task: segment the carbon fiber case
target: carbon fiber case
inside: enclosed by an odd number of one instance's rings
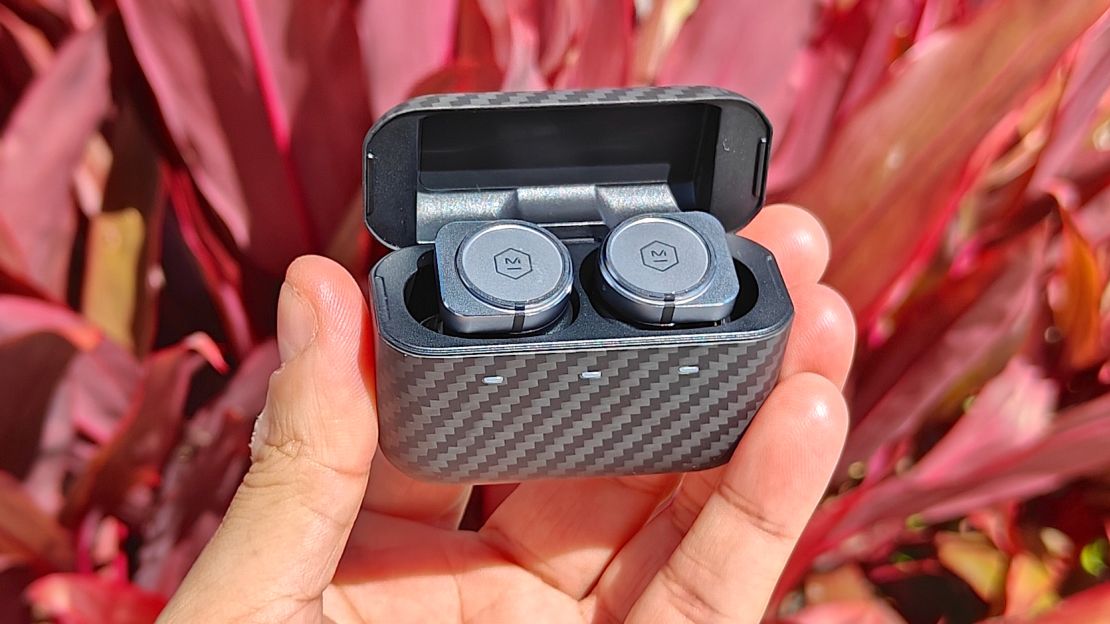
[[[786,336],[785,330],[761,342],[563,353],[547,353],[494,357],[425,358],[408,356],[378,340],[379,399],[380,443],[390,460],[406,473],[428,480],[447,482],[497,482],[537,478],[640,474],[700,470],[726,463],[741,436],[777,379]],[[482,380],[496,375],[507,379],[505,384],[485,384]],[[683,366],[698,366],[696,377],[678,373]],[[582,380],[582,371],[602,372],[600,379]]]
[[[705,469],[725,463],[777,379],[794,310],[772,254],[755,243],[735,236],[728,243],[740,281],[740,296],[730,317],[718,324],[661,329],[625,323],[599,299],[595,272],[598,244],[618,216],[625,219],[643,193],[619,196],[619,191],[650,183],[674,193],[674,210],[704,210],[733,230],[747,222],[762,206],[771,128],[756,106],[736,94],[710,87],[655,87],[568,92],[456,94],[419,97],[385,114],[368,135],[365,147],[366,218],[373,235],[392,248],[371,273],[371,307],[375,330],[379,443],[386,457],[405,473],[424,480],[463,483],[507,482],[538,478],[647,474]],[[522,336],[458,336],[445,332],[437,319],[437,289],[431,242],[438,225],[453,219],[532,218],[566,242],[574,263],[575,283],[568,312],[550,328]],[[489,206],[492,193],[515,188],[545,189],[522,197],[538,205]],[[581,188],[601,188],[598,213],[583,212]],[[614,188],[621,206],[611,214]],[[566,184],[580,190],[560,194]]]

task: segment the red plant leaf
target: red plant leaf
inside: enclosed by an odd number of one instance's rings
[[[504,71],[501,89],[511,91],[543,90],[549,86],[539,66],[541,38],[537,3],[524,0],[503,1],[499,0],[478,0],[490,25],[493,47],[499,65]]]
[[[632,55],[634,12],[633,0],[612,0],[605,2],[589,3],[585,11],[586,15],[581,26],[576,47],[569,53],[568,65],[554,81],[553,87],[575,89],[620,86],[627,82],[628,62]]]
[[[1078,159],[1081,150],[1090,137],[1092,122],[1110,86],[1110,19],[1103,19],[1080,42],[1074,67],[1068,76],[1066,90],[1054,121],[1049,142],[1040,158],[1030,186],[1041,191],[1048,190],[1053,179],[1063,174],[1065,166]]]
[[[984,254],[970,275],[948,277],[931,289],[919,295],[891,321],[896,331],[879,349],[862,354],[853,374],[858,381],[850,400],[857,421],[848,437],[839,472],[842,478],[851,462],[867,460],[878,449],[914,433],[941,403],[973,389],[996,373],[1020,345],[1039,300],[1043,237],[1035,236],[1010,247]]]
[[[837,132],[823,160],[788,198],[812,209],[824,219],[834,244],[828,281],[845,295],[866,326],[874,316],[883,296],[906,268],[931,255],[950,216],[965,165],[980,141],[1010,109],[1047,75],[1070,44],[1103,14],[1110,1],[1060,4],[1031,0],[989,3],[974,19],[912,49],[902,60],[897,74]]]
[[[105,440],[126,406],[127,401],[138,380],[138,366],[131,356],[117,345],[102,338],[99,332],[72,311],[40,300],[0,295],[0,368],[6,369],[0,380],[0,404],[16,406],[16,410],[0,422],[0,467],[13,472],[22,479],[28,492],[42,509],[54,514],[61,506],[61,488],[67,472],[80,467],[76,438],[78,432],[97,443]]]
[[[406,10],[398,10],[397,4],[388,0],[365,0],[358,9],[358,32],[363,64],[367,72],[372,112],[377,116],[407,98],[420,81],[451,62],[454,53],[459,4],[456,0],[413,0],[407,3]]]
[[[989,474],[989,468],[1001,459],[1007,459],[1017,451],[1043,438],[1049,427],[1057,396],[1055,385],[1040,377],[1040,371],[1015,358],[1001,374],[985,386],[980,394],[975,397],[969,409],[913,469],[907,477],[924,485],[938,485],[943,483],[976,480],[980,474]]]
[[[889,77],[889,67],[895,57],[900,33],[910,32],[920,11],[913,0],[864,0],[843,8],[836,4],[828,7],[813,43],[799,55],[793,78],[798,85],[792,99],[794,107],[777,127],[778,137],[768,181],[769,188],[774,192],[796,185],[823,155],[837,119],[849,117],[864,99]]]
[[[597,8],[597,4],[604,4],[603,10],[615,8],[625,3],[626,0],[602,3],[588,3],[581,0],[536,1],[538,28],[540,35],[539,71],[546,76],[554,76],[567,64],[573,62],[574,46],[579,43],[587,16],[584,15]]]
[[[1072,217],[1067,210],[1058,210],[1062,226],[1062,257],[1057,267],[1055,278],[1049,285],[1049,302],[1052,308],[1056,324],[1065,337],[1065,357],[1071,369],[1081,369],[1102,363],[1107,357],[1102,334],[1102,312],[1100,303],[1107,284],[1107,277],[1097,258],[1095,250],[1078,229]]]
[[[185,428],[182,439],[163,473],[163,482],[153,506],[154,512],[142,530],[142,546],[138,555],[137,583],[149,589],[169,594],[177,587],[217,527],[249,463],[249,442],[255,418],[263,408],[270,375],[280,364],[275,343],[271,341],[259,346],[242,364],[222,394],[193,417]]]
[[[243,292],[242,269],[206,220],[192,181],[184,170],[167,167],[166,175],[169,198],[183,242],[191,254],[206,288],[220,315],[223,326],[237,354],[241,356],[248,352],[255,340]]]
[[[26,277],[55,298],[64,298],[77,214],[70,193],[72,176],[80,163],[87,143],[108,112],[111,101],[108,78],[109,66],[104,23],[77,35],[63,46],[52,65],[28,88],[0,138],[0,262],[9,272]]]
[[[0,4],[0,129],[5,125],[20,96],[35,74],[35,69],[31,56],[34,50],[28,50],[25,41],[43,41],[47,54],[52,57],[52,51],[41,37],[35,37],[39,33],[21,20],[4,6]]]
[[[296,255],[323,249],[347,211],[359,187],[359,159],[352,158],[370,121],[363,71],[357,55],[349,54],[355,46],[353,9],[349,3],[333,3],[324,8],[287,1],[267,4],[263,14],[252,0],[234,2],[177,0],[154,3],[126,0],[119,3],[130,42],[153,89],[166,124],[201,191],[249,259],[276,276]]]
[[[494,91],[502,84],[504,74],[495,57],[492,27],[477,0],[460,0],[458,4],[458,20],[454,60],[446,66],[423,79],[412,88],[412,95],[464,91]]]
[[[26,477],[32,470],[38,457],[41,442],[46,431],[48,410],[56,388],[77,351],[72,344],[56,334],[48,333],[32,333],[0,343],[0,404],[5,406],[4,418],[0,420],[0,469],[12,474],[21,479]]]
[[[149,485],[150,476],[157,474],[179,433],[190,380],[205,360],[219,370],[225,367],[218,349],[207,336],[196,334],[177,346],[153,354],[144,365],[143,381],[114,437],[99,450],[71,488],[61,515],[64,524],[73,527],[88,510],[98,508],[124,518],[127,514],[119,513],[133,487],[145,483]]]
[[[1070,596],[1050,611],[1034,620],[1033,624],[1065,624],[1105,622],[1110,621],[1110,584],[1102,583],[1091,588],[1074,595]]]
[[[1020,495],[1006,491],[990,479],[1008,479],[1005,468],[1047,436],[1048,426],[1056,396],[1054,386],[1039,376],[1039,371],[1016,359],[997,377],[987,384],[966,413],[940,442],[935,446],[908,472],[858,490],[862,498],[853,505],[854,512],[841,519],[841,528],[848,534],[855,533],[878,521],[894,518],[900,522],[911,514],[920,513],[940,519],[952,517],[988,503]],[[976,500],[976,496],[986,496],[983,501]]]
[[[820,3],[813,0],[782,0],[770,3],[759,0],[701,0],[693,14],[685,24],[663,62],[656,80],[660,84],[710,84],[732,89],[756,101],[776,126],[784,124],[793,103],[794,91],[789,79],[791,71],[808,42],[820,12]]]
[[[67,570],[73,566],[74,554],[70,545],[70,535],[49,515],[39,508],[23,490],[19,482],[0,470],[0,559],[7,559],[6,565],[0,563],[0,570],[12,564],[26,565],[40,572]]]
[[[106,580],[92,574],[59,574],[44,576],[27,587],[26,596],[37,616],[62,624],[99,624],[105,622],[116,624],[146,624],[154,621],[165,605],[165,598],[123,582]]]
[[[658,2],[653,2],[647,15],[641,15],[635,36],[635,47],[629,73],[629,82],[635,85],[653,83],[663,60],[669,51],[681,29],[696,7],[696,3],[688,2],[684,0],[665,0]]]
[[[1027,366],[1018,364],[991,381],[971,406],[970,413],[915,467],[903,474],[862,486],[824,504],[809,525],[784,576],[779,592],[793,586],[817,556],[851,544],[855,536],[874,531],[890,541],[908,517],[917,515],[922,523],[942,522],[1003,501],[1022,500],[1050,492],[1077,478],[1096,475],[1110,469],[1110,456],[1105,453],[1110,444],[1110,394],[1059,413],[1052,424],[1045,427],[1052,391]],[[835,562],[838,556],[826,556],[825,563]]]
[[[781,620],[782,624],[904,624],[905,620],[892,608],[884,602],[878,599],[869,599],[826,603],[805,608],[796,614],[785,619]]]

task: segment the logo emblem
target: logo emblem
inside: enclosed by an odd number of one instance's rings
[[[662,272],[666,271],[675,266],[679,263],[676,247],[669,244],[656,240],[641,248],[640,252],[643,264],[648,267],[656,270]]]
[[[518,279],[532,272],[532,266],[529,254],[514,248],[509,248],[500,252],[494,256],[496,272],[512,279]]]

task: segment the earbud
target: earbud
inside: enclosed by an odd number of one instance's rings
[[[545,229],[524,221],[505,220],[489,222],[453,222],[442,227],[435,238],[435,252],[440,291],[440,311],[445,327],[452,332],[462,334],[498,334],[526,332],[544,327],[561,316],[566,308],[573,281],[570,255],[565,245]]]
[[[739,293],[739,282],[726,240],[727,234],[720,222],[707,213],[685,212],[635,216],[622,222],[607,235],[599,254],[600,289],[603,298],[620,317],[633,322],[667,326],[676,324],[720,322],[730,314]]]

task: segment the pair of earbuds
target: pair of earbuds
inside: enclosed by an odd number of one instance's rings
[[[524,220],[454,222],[441,227],[434,244],[440,293],[440,312],[446,329],[456,334],[511,334],[534,331],[549,326],[564,314],[574,285],[574,270],[568,247],[548,230]],[[678,325],[719,322],[729,315],[739,293],[739,283],[727,241],[728,234],[714,216],[699,212],[643,214],[621,221],[603,240],[597,256],[600,295],[614,314],[624,320],[645,325],[669,327]]]

